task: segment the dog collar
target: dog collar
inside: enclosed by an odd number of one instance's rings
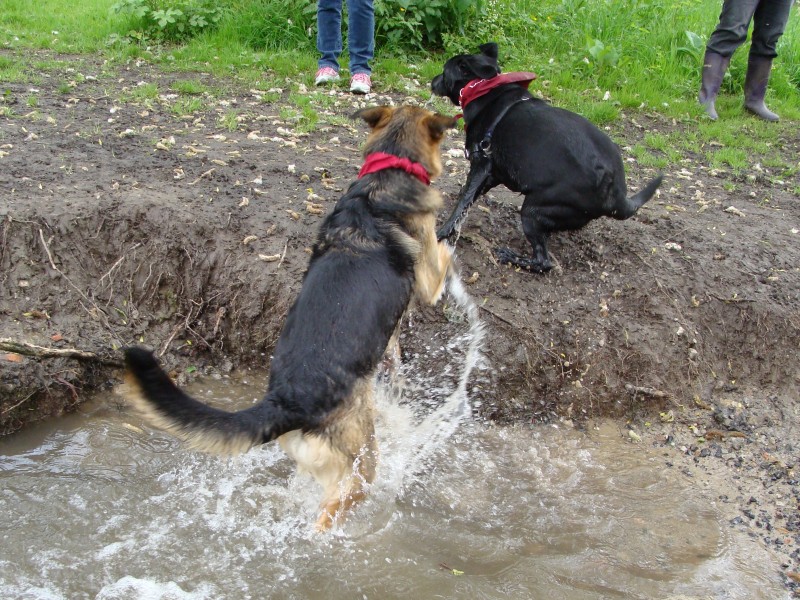
[[[464,86],[459,93],[460,105],[462,109],[466,107],[468,103],[488,93],[497,87],[508,84],[517,84],[527,89],[531,82],[538,77],[536,74],[531,72],[513,72],[498,75],[489,79],[476,79],[469,82]]]
[[[428,172],[422,164],[414,162],[407,158],[402,158],[394,155],[378,152],[367,155],[358,176],[359,179],[368,174],[377,172],[385,169],[396,168],[401,169],[414,176],[426,185],[430,185],[430,177]]]

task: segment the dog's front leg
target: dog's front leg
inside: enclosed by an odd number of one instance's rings
[[[492,159],[481,156],[471,161],[470,168],[465,185],[461,189],[458,203],[445,223],[437,232],[438,240],[451,239],[455,234],[456,238],[471,206],[479,197],[494,186],[491,179]]]
[[[452,264],[454,248],[445,241],[437,241],[432,227],[431,227],[428,240],[423,246],[423,254],[417,265],[415,272],[415,283],[416,295],[421,302],[431,305],[435,305],[444,292],[446,279]]]

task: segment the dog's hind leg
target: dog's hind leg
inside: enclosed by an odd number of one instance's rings
[[[532,258],[523,257],[507,248],[494,249],[500,264],[510,264],[539,273],[545,273],[552,269],[553,264],[549,258],[546,243],[548,232],[539,221],[531,203],[525,203],[522,208],[521,216],[523,231],[532,247]]]
[[[329,416],[329,425],[319,433],[304,433],[298,430],[287,433],[279,438],[279,442],[284,451],[297,462],[299,470],[309,472],[323,487],[323,498],[320,505],[321,511],[315,527],[320,531],[328,530],[337,522],[343,519],[351,508],[366,497],[369,484],[373,481],[376,473],[378,452],[374,431],[375,410],[374,405],[374,375],[358,381],[347,404]]]
[[[316,524],[317,531],[325,531],[331,528],[336,522],[341,521],[354,505],[366,499],[368,486],[373,482],[376,473],[377,457],[377,446],[373,432],[361,448],[356,456],[345,461],[346,467],[340,480],[327,487],[323,500],[320,506],[321,511]],[[335,458],[333,462],[338,462]]]
[[[461,226],[466,218],[469,209],[476,200],[495,185],[491,177],[492,164],[490,159],[480,158],[472,161],[465,185],[461,189],[458,202],[445,223],[438,229],[436,237],[440,240],[449,239],[460,232]]]

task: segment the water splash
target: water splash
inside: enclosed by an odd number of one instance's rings
[[[376,427],[380,455],[376,480],[368,487],[369,495],[366,502],[358,507],[343,528],[336,531],[337,535],[356,538],[378,531],[396,518],[396,503],[425,470],[431,458],[471,413],[468,391],[468,384],[475,371],[486,366],[482,350],[485,331],[476,306],[457,274],[453,274],[447,281],[447,297],[440,305],[448,316],[447,323],[442,326],[418,328],[409,320],[400,339],[418,350],[404,362],[392,379],[380,379],[376,391],[377,420]]]
[[[397,453],[399,476],[411,476],[422,467],[431,454],[445,442],[471,412],[467,388],[473,370],[487,366],[482,351],[485,330],[476,305],[465,289],[461,278],[454,274],[448,280],[448,291],[460,313],[449,309],[451,327],[441,333],[447,340],[437,349],[428,348],[426,356],[417,356],[403,367],[402,376],[393,388],[379,390],[378,410],[393,418],[391,424],[380,433],[392,444],[392,451],[401,445],[406,449]],[[420,367],[424,364],[432,364],[433,368],[425,371]],[[399,396],[405,401],[398,406],[394,401]],[[398,409],[407,413],[398,416]],[[413,414],[422,416],[414,420]],[[458,330],[465,325],[467,330]],[[403,421],[405,426],[397,427]],[[420,410],[426,406],[428,411]]]

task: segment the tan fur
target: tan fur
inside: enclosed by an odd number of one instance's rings
[[[298,469],[312,475],[323,487],[323,499],[320,505],[321,512],[317,522],[317,530],[329,529],[351,506],[366,497],[366,488],[374,479],[376,472],[378,452],[374,431],[375,410],[374,401],[374,377],[370,376],[359,381],[354,388],[350,401],[328,417],[329,424],[322,435],[306,434],[296,430],[280,436],[278,440],[283,450],[297,462]]]

